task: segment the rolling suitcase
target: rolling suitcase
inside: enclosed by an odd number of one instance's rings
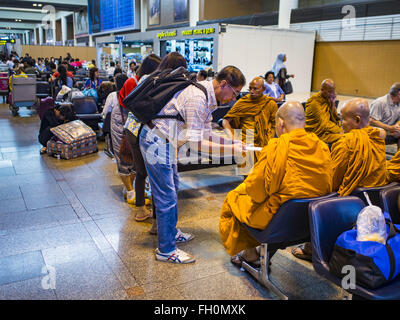
[[[96,152],[98,152],[96,135],[94,131],[80,120],[76,120],[50,129],[55,136],[47,142],[47,155],[69,160],[69,159],[75,158]]]
[[[9,87],[9,79],[8,72],[4,72],[0,71],[0,96],[6,97],[7,95],[8,97]]]

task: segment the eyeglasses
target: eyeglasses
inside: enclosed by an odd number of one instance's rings
[[[233,93],[235,98],[239,96],[240,94],[240,92],[237,92],[231,85],[230,86],[228,82],[227,84],[231,89]]]

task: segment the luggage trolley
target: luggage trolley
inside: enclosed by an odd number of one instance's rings
[[[20,107],[25,107],[29,108],[33,106],[36,102],[36,77],[19,78],[13,77],[12,80],[12,96],[10,106],[11,111],[13,116],[18,116],[18,111]]]

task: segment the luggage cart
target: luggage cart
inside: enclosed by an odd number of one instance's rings
[[[13,116],[17,116],[19,108],[22,107],[30,108],[35,105],[36,101],[36,78],[29,77],[25,78],[21,78],[13,77],[12,80],[12,89],[11,102],[9,106]]]

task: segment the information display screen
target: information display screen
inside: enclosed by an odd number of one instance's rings
[[[129,27],[134,27],[135,4],[135,0],[88,0],[88,2],[90,33],[96,33],[126,28]]]
[[[189,39],[185,40],[172,40],[166,41],[166,45],[161,45],[161,51],[162,56],[171,52],[177,52],[184,56],[187,62],[188,66],[188,70],[191,72],[197,72],[204,69],[208,67],[212,67],[213,61],[213,46],[214,44],[212,39]]]

